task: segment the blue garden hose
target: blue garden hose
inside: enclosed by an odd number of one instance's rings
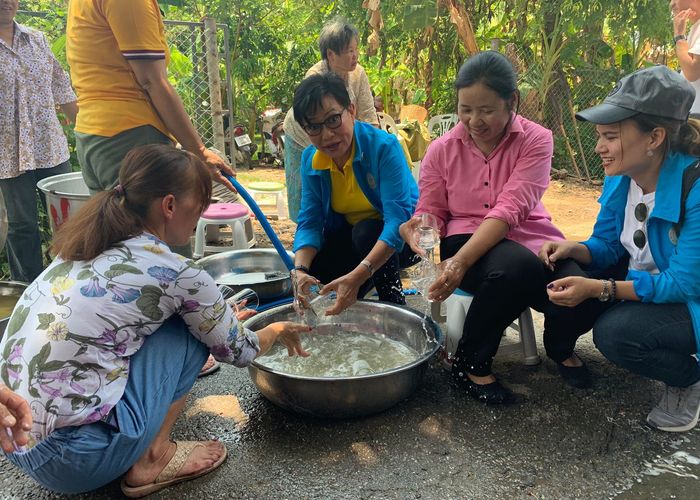
[[[267,219],[255,201],[240,183],[233,177],[222,172],[223,175],[231,182],[234,187],[243,198],[253,212],[287,268],[291,272],[294,268],[294,263],[287,253],[287,251],[278,237],[270,225]]]

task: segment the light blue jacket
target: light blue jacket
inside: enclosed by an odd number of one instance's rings
[[[399,142],[394,136],[363,122],[356,121],[354,128],[355,154],[352,164],[355,177],[362,191],[373,206],[383,216],[384,226],[379,239],[397,251],[402,250],[404,242],[399,234],[399,226],[411,218],[415,210],[418,198],[418,187],[407,164]],[[313,170],[312,159],[317,150],[314,146],[309,146],[303,151],[301,168],[302,186],[302,198],[294,244],[294,251],[310,246],[320,250],[324,230],[333,231],[341,227],[345,218],[331,209],[331,183],[329,170]]]
[[[672,226],[679,221],[683,173],[686,167],[695,162],[697,158],[682,153],[674,152],[669,154],[662,166],[656,188],[655,203],[647,223],[647,233],[650,250],[660,274],[632,270],[628,271],[627,280],[633,281],[635,293],[644,303],[687,303],[691,315],[696,338],[696,345],[700,347],[700,182],[696,182],[687,199],[684,221],[676,244]],[[616,264],[626,251],[620,242],[620,235],[622,230],[630,180],[627,176],[606,177],[600,201],[601,207],[591,238],[584,242],[592,256],[591,268],[602,270]]]

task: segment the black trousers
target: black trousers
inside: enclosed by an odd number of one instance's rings
[[[383,220],[367,219],[352,226],[346,222],[338,231],[330,233],[324,233],[324,241],[321,248],[311,264],[310,273],[323,283],[328,283],[352,271],[366,257],[377,242],[384,226]],[[377,291],[379,300],[401,305],[406,303],[400,278],[400,270],[416,263],[419,259],[410,249],[407,244],[400,253],[394,253],[385,264],[377,269],[372,278],[363,284],[358,291],[358,298],[363,298],[373,285]]]
[[[553,280],[568,276],[588,276],[574,260],[567,260],[558,262],[553,272],[546,268],[536,255],[519,243],[503,239],[480,259],[466,272],[459,287],[473,295],[473,300],[465,320],[464,331],[456,352],[454,370],[479,376],[490,375],[493,358],[498,350],[503,331],[529,306],[545,314],[544,345],[548,356],[556,362],[562,362],[572,355],[577,339],[592,328],[596,318],[609,306],[594,299],[586,300],[576,308],[560,307],[550,302],[546,290],[546,285]],[[441,259],[453,257],[472,235],[452,235],[441,242]]]

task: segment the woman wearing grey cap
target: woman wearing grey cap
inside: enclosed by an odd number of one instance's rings
[[[325,25],[320,34],[318,44],[322,59],[307,71],[305,78],[315,74],[331,71],[342,77],[356,111],[355,119],[378,126],[378,119],[374,105],[374,100],[365,70],[358,63],[358,32],[356,28],[339,18]],[[301,154],[311,143],[310,139],[299,123],[295,120],[293,111],[290,107],[285,119],[284,128],[286,140],[285,149],[285,172],[289,213],[290,218],[296,223],[301,204]]]
[[[693,184],[700,171],[696,164],[700,155],[700,122],[686,120],[696,92],[683,77],[662,65],[638,71],[622,79],[601,104],[576,114],[578,119],[595,123],[598,136],[596,151],[601,157],[606,178],[600,202],[601,208],[591,237],[585,242],[558,241],[546,243],[539,254],[546,266],[555,267],[564,259],[571,258],[589,267],[591,278],[571,277],[555,280],[547,286],[552,303],[587,311],[571,323],[592,325],[595,345],[612,362],[635,373],[664,382],[665,390],[659,403],[647,416],[648,424],[660,430],[678,432],[690,430],[697,424],[700,407],[700,366],[696,357],[700,340],[700,183]]]

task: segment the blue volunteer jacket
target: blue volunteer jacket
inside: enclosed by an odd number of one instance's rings
[[[636,294],[645,303],[687,303],[691,315],[696,339],[696,346],[700,346],[700,181],[696,183],[687,198],[684,221],[678,239],[672,230],[673,224],[679,221],[683,173],[686,167],[695,162],[698,158],[678,152],[672,152],[667,157],[661,169],[656,189],[655,204],[647,223],[648,242],[654,261],[660,272],[654,275],[644,271],[629,270],[627,280],[633,281]],[[620,241],[630,180],[627,176],[606,177],[600,201],[601,207],[591,238],[582,243],[587,246],[592,256],[592,263],[590,267],[602,270],[615,264],[626,252]]]
[[[352,165],[355,176],[361,189],[372,205],[383,217],[384,227],[379,239],[397,251],[402,250],[404,242],[399,234],[399,226],[413,216],[418,198],[418,187],[408,167],[400,145],[396,137],[363,122],[356,121],[354,127],[355,154]],[[312,144],[303,151],[301,168],[302,190],[301,204],[294,244],[294,251],[310,246],[320,250],[324,230],[331,232],[341,227],[345,220],[343,216],[333,211],[331,207],[331,183],[329,170],[313,170],[312,159],[317,150]]]

